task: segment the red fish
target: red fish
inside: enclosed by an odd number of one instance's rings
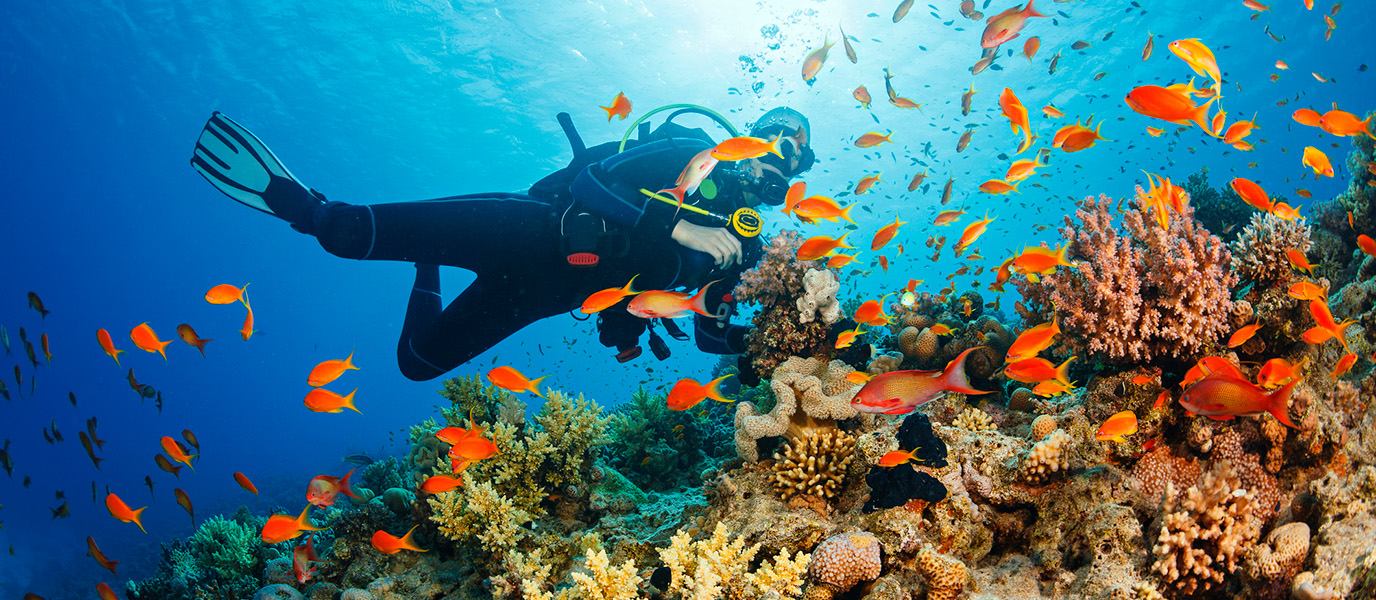
[[[161,446],[168,457],[177,462],[182,463],[195,470],[191,463],[191,459],[199,456],[198,454],[188,455],[179,443],[169,436],[163,436],[160,440]]]
[[[346,359],[340,360],[335,359],[323,361],[311,370],[308,376],[307,384],[312,387],[319,387],[330,383],[337,379],[347,370],[359,370],[352,362],[353,351]]]
[[[312,525],[308,515],[310,504],[304,508],[299,517],[293,518],[288,515],[272,515],[265,524],[260,534],[260,539],[269,544],[275,544],[287,541],[298,537],[307,531],[320,531],[325,528],[317,528]]]
[[[623,122],[632,110],[632,103],[622,92],[618,92],[610,106],[602,107],[598,107],[607,112],[608,122],[615,116],[619,117]]]
[[[190,324],[183,324],[178,325],[177,330],[180,339],[189,345],[197,348],[205,358],[204,349],[205,345],[214,339],[200,339]]]
[[[1230,420],[1238,416],[1253,416],[1268,412],[1286,426],[1297,429],[1288,416],[1288,401],[1298,381],[1293,381],[1274,392],[1269,392],[1241,378],[1235,377],[1226,371],[1217,371],[1185,389],[1179,403],[1192,414],[1204,415],[1216,420]]]
[[[101,600],[119,600],[119,598],[110,586],[104,582],[99,582],[96,587],[98,596]]]
[[[725,140],[712,149],[710,156],[720,161],[736,161],[759,157],[768,154],[774,154],[780,158],[784,158],[779,145],[783,138],[780,136],[770,140],[747,136],[740,136]]]
[[[965,358],[976,348],[969,348],[949,363],[943,371],[925,371],[915,370],[895,371],[876,376],[863,386],[852,400],[852,407],[861,412],[871,413],[904,414],[911,412],[918,406],[934,399],[948,391],[974,395],[989,393],[972,388],[965,373]]]
[[[113,359],[119,367],[118,355],[125,352],[114,347],[113,341],[109,333],[106,329],[102,328],[96,332],[98,342],[103,351]]]
[[[898,466],[913,461],[921,462],[921,459],[916,456],[917,449],[910,451],[897,450],[888,452],[880,458],[877,466],[889,468]]]
[[[449,475],[436,475],[428,478],[420,485],[420,491],[427,494],[436,494],[454,491],[463,486],[463,481],[461,477]]]
[[[989,18],[985,29],[981,37],[981,48],[995,48],[1001,44],[1017,37],[1025,27],[1027,19],[1035,17],[1047,17],[1036,11],[1033,5],[1033,0],[1029,0],[1025,7],[1015,6]]]
[[[1057,321],[1053,318],[1052,322],[1040,324],[1024,331],[1010,346],[1005,358],[1006,362],[1012,363],[1036,357],[1038,353],[1047,348],[1053,343],[1055,336],[1061,333]]]
[[[371,538],[371,543],[373,547],[384,554],[392,555],[402,550],[408,550],[418,552],[425,552],[429,551],[417,547],[413,537],[413,532],[419,525],[415,525],[405,535],[399,538],[381,530],[377,531]]]
[[[310,562],[316,562],[320,560],[313,547],[313,535],[308,536],[306,543],[293,547],[292,556],[293,572],[299,583],[304,584],[316,574],[316,569],[310,566]]]
[[[1068,371],[1070,364],[1077,358],[1072,356],[1058,367],[1046,359],[1034,357],[1005,365],[1004,374],[1013,380],[1025,383],[1039,383],[1045,381],[1056,381],[1069,385]]]
[[[320,475],[313,478],[309,483],[306,498],[310,505],[322,508],[332,506],[337,499],[337,495],[341,493],[356,499],[360,499],[352,490],[350,483],[351,475],[357,468],[351,470],[342,477],[337,477]]]
[[[1229,338],[1227,345],[1230,348],[1235,348],[1250,340],[1261,326],[1259,322],[1242,327]]]
[[[233,477],[235,480],[244,490],[249,491],[255,495],[259,493],[256,487],[246,475],[241,472],[234,472]]]
[[[1358,358],[1358,354],[1349,352],[1340,358],[1334,367],[1330,375],[1331,378],[1336,379],[1347,373],[1355,363]]]
[[[93,537],[88,536],[87,541],[88,547],[88,551],[87,555],[92,557],[99,565],[117,576],[116,569],[119,564],[118,561],[109,560],[98,547]]]
[[[1182,125],[1195,124],[1208,134],[1213,135],[1208,115],[1209,105],[1218,98],[1212,98],[1201,105],[1194,105],[1188,93],[1179,92],[1159,86],[1148,85],[1135,88],[1124,99],[1131,109],[1143,115]]]
[[[141,522],[142,514],[146,507],[133,510],[121,499],[114,492],[107,495],[105,502],[108,512],[117,520],[128,523],[135,523],[142,531],[146,532]]]
[[[240,331],[241,337],[244,341],[248,341],[257,330],[253,329],[255,320],[253,311],[251,306],[245,298],[244,304],[245,304],[247,310],[244,323]]]
[[[708,398],[725,403],[732,402],[721,395],[720,385],[722,381],[731,376],[728,374],[712,380],[705,384],[699,384],[691,378],[685,378],[678,381],[670,391],[666,399],[666,403],[669,409],[676,411],[684,411],[692,408]]]
[[[867,132],[855,140],[855,146],[859,148],[871,148],[887,142],[892,143],[892,132],[885,134],[881,134],[877,132]]]

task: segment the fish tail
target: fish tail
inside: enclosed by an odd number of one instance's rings
[[[600,106],[598,107],[607,112],[607,119],[609,123],[615,113],[615,109],[612,107],[608,107]]]
[[[634,294],[639,293],[633,289],[632,286],[633,283],[638,276],[638,273],[631,278],[625,286],[621,290],[629,294]]]
[[[148,507],[143,507],[136,510],[131,511],[130,518],[132,522],[133,522],[146,534],[147,532],[141,522],[142,513]]]
[[[841,210],[839,216],[850,223],[855,224],[855,223],[849,213],[856,206],[853,204]]]
[[[782,134],[775,137],[771,142],[768,149],[768,152],[774,154],[780,158],[784,159],[780,149],[780,144],[784,138]]]
[[[246,294],[246,290],[250,283],[246,283],[240,290],[240,296],[239,301],[247,306]]]
[[[846,244],[845,240],[849,233],[846,233],[836,240],[838,244],[837,248],[855,249],[854,247]]]
[[[356,471],[357,467],[356,467],[348,472],[340,479],[338,484],[339,488],[339,492],[354,498],[360,498],[352,492],[351,483],[351,475]]]
[[[1060,382],[1068,386],[1072,385],[1068,377],[1069,367],[1072,362],[1076,360],[1077,356],[1071,356],[1066,361],[1056,368],[1055,373],[1055,380]]]
[[[720,384],[727,378],[733,375],[727,374],[708,382],[704,387],[706,393],[706,397],[721,402],[728,403],[732,402],[722,395],[720,388]]]
[[[1046,17],[1047,15],[1042,14],[1035,9],[1033,5],[1034,0],[1029,0],[1027,5],[1023,11],[1025,18],[1040,17]]]
[[[118,367],[123,367],[120,365],[118,355],[123,353],[126,351],[115,349],[111,355],[116,362]]]
[[[343,364],[343,370],[359,370],[352,362],[352,358],[355,352],[352,349],[350,354],[345,360]]]
[[[975,348],[969,348],[948,364],[941,376],[942,388],[946,391],[952,391],[967,394],[985,394],[992,392],[976,390],[972,387],[965,372],[965,361],[967,357]]]
[[[683,205],[685,196],[684,191],[678,188],[667,188],[658,191],[657,194],[663,194],[667,193],[677,201],[677,205],[675,215],[675,217]]]
[[[1337,338],[1344,350],[1350,352],[1350,349],[1345,338],[1347,329],[1357,321],[1352,320],[1347,320],[1341,323],[1340,323],[1330,332],[1332,336]]]
[[[705,284],[689,301],[689,309],[694,312],[701,315],[712,318],[717,316],[706,311],[706,294],[709,287],[714,284],[719,282],[720,279]]]
[[[428,550],[419,548],[416,544],[412,534],[419,525],[415,525],[403,536],[399,540],[401,547],[414,551],[421,552],[428,552]]]
[[[1208,111],[1212,103],[1216,101],[1221,96],[1215,95],[1203,104],[1197,107],[1191,114],[1187,120],[1194,123],[1211,136],[1218,138],[1219,136],[1212,131],[1212,127],[1209,123]]]
[[[539,383],[548,377],[548,375],[546,375],[531,381],[528,390],[537,395],[538,397],[545,398],[545,396],[540,392],[539,387]]]
[[[1283,424],[1293,429],[1300,429],[1289,419],[1288,408],[1289,401],[1295,387],[1300,383],[1301,379],[1295,379],[1269,396],[1269,402],[1268,411],[1279,421]]]

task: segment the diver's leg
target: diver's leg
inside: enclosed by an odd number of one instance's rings
[[[392,260],[452,266],[478,271],[498,263],[519,265],[531,261],[541,265],[556,259],[559,240],[548,205],[526,196],[513,194],[486,194],[479,196],[462,196],[422,201],[367,205],[353,205],[331,202],[315,213],[310,230],[316,235],[324,249],[340,257],[369,260]]]

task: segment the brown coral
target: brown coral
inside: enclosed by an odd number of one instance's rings
[[[775,490],[785,501],[796,494],[808,494],[829,499],[835,497],[842,489],[849,466],[853,459],[855,438],[835,428],[817,431],[808,431],[801,438],[785,444],[781,452],[774,454]]]
[[[1242,280],[1249,281],[1268,287],[1287,284],[1295,280],[1294,272],[1286,255],[1287,250],[1294,249],[1307,254],[1311,244],[1311,228],[1300,221],[1289,221],[1268,213],[1254,213],[1249,224],[1229,246],[1232,251],[1232,268]]]
[[[882,566],[879,540],[871,533],[861,531],[841,533],[828,538],[815,548],[812,555],[811,574],[816,580],[836,587],[839,592],[849,591],[858,582],[876,579],[880,575]]]
[[[957,559],[940,555],[929,547],[919,552],[917,558],[918,566],[926,580],[928,592],[926,596],[928,600],[953,600],[963,594],[967,573],[965,564]]]
[[[905,356],[919,363],[926,363],[934,357],[938,348],[938,336],[928,328],[906,327],[899,333],[899,347]]]
[[[1310,527],[1301,521],[1277,527],[1267,536],[1265,543],[1257,544],[1247,558],[1248,574],[1257,579],[1277,582],[1286,587],[1301,570],[1302,565],[1309,554],[1310,542]]]
[[[1162,502],[1162,495],[1169,489],[1178,493],[1194,485],[1202,474],[1202,467],[1197,459],[1176,457],[1168,446],[1162,445],[1142,457],[1134,466],[1131,477],[1135,488],[1153,503]]]
[[[1185,499],[1178,504],[1171,499],[1173,490],[1168,490],[1161,530],[1153,550],[1157,559],[1151,568],[1169,588],[1185,595],[1222,586],[1226,576],[1236,571],[1244,556],[1259,537],[1261,522],[1254,517],[1254,495],[1240,484],[1227,462],[1219,464],[1186,492]]]
[[[845,378],[853,369],[839,361],[826,362],[813,358],[791,357],[774,370],[770,385],[776,399],[775,407],[768,413],[760,414],[752,402],[738,403],[735,418],[735,438],[738,455],[751,462],[758,462],[758,438],[788,435],[790,440],[801,439],[808,430],[831,426],[834,420],[854,417],[858,414],[849,404],[859,386]]]

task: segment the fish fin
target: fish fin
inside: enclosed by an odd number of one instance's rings
[[[615,114],[615,109],[612,107],[608,107],[600,106],[598,107],[607,112],[608,123]]]
[[[142,524],[141,520],[143,511],[148,507],[143,507],[138,509],[131,512],[131,519],[146,535],[147,531]]]
[[[951,361],[940,375],[942,388],[946,391],[952,391],[971,395],[991,393],[990,391],[982,391],[972,388],[965,371],[965,361],[969,353],[977,348],[969,348],[963,352],[955,359]]]
[[[855,223],[849,213],[857,204],[853,204],[840,211],[840,217],[849,222],[855,225]]]
[[[1037,11],[1033,6],[1034,0],[1029,0],[1026,6],[1022,12],[1026,18],[1039,17],[1044,17],[1048,16]]]
[[[657,194],[664,194],[666,193],[677,200],[677,204],[675,214],[675,218],[681,209],[684,203],[685,193],[677,188],[667,188],[658,191]]]
[[[1072,356],[1055,369],[1055,380],[1070,386],[1072,385],[1069,379],[1068,373],[1070,364],[1078,357]]]
[[[531,381],[529,390],[533,393],[542,398],[546,398],[543,394],[539,389],[539,383],[548,377],[548,375],[546,375]]]
[[[1269,396],[1269,403],[1268,412],[1284,425],[1294,429],[1300,429],[1289,419],[1288,408],[1289,401],[1294,389],[1301,380],[1295,379]]]
[[[1206,415],[1210,419],[1218,421],[1227,421],[1235,419],[1235,415]]]
[[[721,281],[718,279],[705,284],[695,295],[691,297],[689,304],[689,309],[698,314],[711,318],[718,316],[707,312],[706,307],[706,292],[710,286]]]
[[[355,390],[350,392],[344,399],[344,407],[351,409],[360,414],[362,414],[360,410],[355,407],[354,402],[354,396],[357,390]],[[335,412],[342,412],[342,410],[336,410]]]
[[[355,352],[352,349],[350,354],[345,360],[343,364],[343,370],[359,370],[352,362],[352,358]]]
[[[723,397],[720,390],[720,383],[727,378],[732,376],[732,374],[727,374],[713,380],[704,386],[706,389],[706,397],[720,402],[729,403],[732,401]]]
[[[350,482],[351,476],[357,467],[353,468],[337,482],[339,488],[339,492],[357,499],[362,499],[353,493]]]
[[[633,289],[632,286],[633,283],[639,274],[634,275],[622,289],[625,293],[634,294],[639,293]]]
[[[419,548],[413,537],[414,530],[420,526],[415,524],[404,536],[401,537],[399,541],[402,547],[419,552],[428,552],[428,550]]]

